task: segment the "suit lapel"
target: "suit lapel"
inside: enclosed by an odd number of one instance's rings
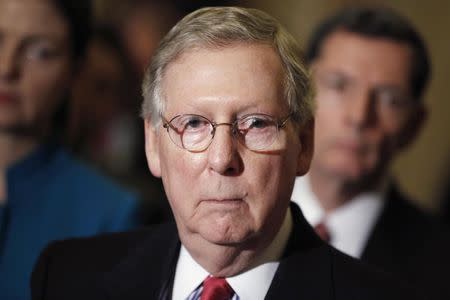
[[[107,297],[107,299],[113,300],[126,299],[140,300],[159,299],[169,299],[171,295],[173,280],[180,244],[175,225],[171,224],[170,226],[166,226],[151,236],[138,248],[133,251],[119,264],[109,273],[105,277],[103,282]]]
[[[329,246],[322,242],[305,219],[297,205],[291,203],[291,209],[294,226],[286,249],[267,295],[265,299],[271,300],[280,299],[331,299],[333,292],[332,269],[332,264]]]
[[[423,230],[419,228],[411,228],[416,223],[413,218],[415,214],[411,213],[411,209],[406,200],[398,191],[393,183],[389,189],[387,194],[385,206],[371,234],[361,257],[361,259],[371,264],[376,265],[391,270],[402,268],[402,262],[405,251],[410,251],[411,247],[415,247],[417,239],[416,235]]]

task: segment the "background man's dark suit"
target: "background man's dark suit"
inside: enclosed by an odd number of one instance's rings
[[[371,234],[363,252],[361,259],[371,264],[398,275],[398,278],[404,278],[414,285],[423,287],[427,290],[428,296],[433,299],[450,299],[450,287],[448,274],[450,263],[450,234],[443,226],[411,204],[412,202],[399,192],[395,185],[391,185],[386,198],[386,204]]]
[[[117,234],[88,239],[78,239],[53,243],[42,255],[35,269],[32,279],[32,291],[33,299],[131,299],[169,299],[172,288],[173,277],[180,245],[175,226],[171,224],[131,233]],[[373,273],[365,266],[325,244],[316,236],[296,205],[291,205],[293,214],[294,226],[288,245],[266,298],[267,299],[412,299],[413,296],[401,291],[395,282],[386,279],[382,273]]]

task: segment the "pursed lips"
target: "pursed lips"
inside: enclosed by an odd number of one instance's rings
[[[242,201],[242,199],[238,198],[228,198],[224,199],[206,199],[201,201],[204,202],[213,202],[218,203],[235,202]]]
[[[232,195],[228,196],[212,196],[202,197],[202,198],[200,202],[204,202],[212,204],[235,204],[244,201],[246,195]]]

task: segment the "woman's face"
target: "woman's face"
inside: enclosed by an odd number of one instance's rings
[[[69,25],[50,0],[0,0],[0,132],[41,132],[47,128],[54,113],[60,102],[66,94],[72,79],[73,65],[71,51],[71,40],[69,34]]]

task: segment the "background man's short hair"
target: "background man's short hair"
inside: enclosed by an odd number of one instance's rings
[[[150,65],[146,72],[142,88],[144,100],[142,107],[142,117],[151,119],[154,125],[160,124],[160,116],[164,111],[164,97],[161,85],[166,67],[183,53],[192,49],[205,48],[217,48],[226,47],[238,43],[258,43],[271,45],[280,57],[285,73],[284,87],[286,99],[295,121],[301,124],[313,118],[312,99],[312,89],[308,70],[303,60],[303,55],[296,41],[281,25],[277,20],[265,13],[256,9],[232,7],[210,7],[198,10],[188,15],[178,22],[163,39],[153,57]]]
[[[424,91],[429,79],[431,71],[430,60],[428,52],[422,37],[409,20],[390,9],[383,7],[356,6],[345,8],[322,22],[312,34],[306,50],[306,60],[310,63],[319,57],[324,43],[330,35],[340,30],[358,34],[370,38],[382,38],[405,44],[412,50],[413,56],[411,62],[412,69],[410,76],[410,90],[414,98],[419,99],[423,96]]]

